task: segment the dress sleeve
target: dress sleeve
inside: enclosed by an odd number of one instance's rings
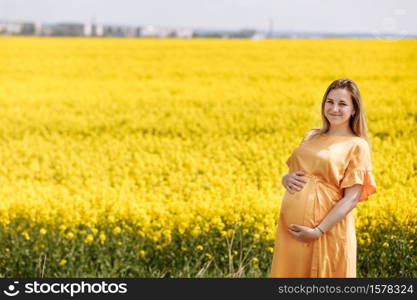
[[[376,184],[372,172],[371,156],[370,149],[368,144],[364,139],[364,141],[355,145],[353,150],[351,153],[348,165],[344,174],[340,187],[341,189],[357,184],[364,185],[360,196],[359,201],[366,201],[369,195],[376,193]]]
[[[307,133],[303,138],[301,142],[300,142],[298,147],[299,147],[307,141],[311,136],[313,134],[318,130],[320,130],[316,128],[307,132]],[[292,153],[287,160],[286,163],[289,168],[291,168],[291,164],[293,159],[294,151]]]

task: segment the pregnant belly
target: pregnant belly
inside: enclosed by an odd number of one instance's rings
[[[314,201],[312,198],[312,194],[314,191],[311,187],[311,185],[307,183],[301,191],[290,194],[287,190],[284,196],[281,204],[280,215],[281,220],[286,227],[292,224],[297,224],[307,226],[307,224],[304,224],[305,220],[305,214],[314,213],[309,211],[309,206],[310,208],[308,201]]]

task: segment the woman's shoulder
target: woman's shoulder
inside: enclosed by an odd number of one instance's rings
[[[350,154],[348,155],[353,155],[360,156],[366,154],[366,155],[370,155],[371,149],[371,147],[369,143],[365,138],[358,136],[348,140],[351,142],[349,143],[350,147],[349,146],[350,151],[349,152]]]
[[[313,139],[321,135],[322,131],[320,128],[314,128],[310,130],[309,130],[303,138],[302,141],[302,143]]]
[[[359,136],[355,137],[352,140],[354,144],[357,148],[366,149],[370,149],[370,145],[368,141],[364,138]]]

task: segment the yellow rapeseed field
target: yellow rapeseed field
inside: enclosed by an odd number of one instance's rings
[[[364,101],[372,149],[373,171],[379,191],[355,209],[358,241],[358,271],[360,276],[416,276],[417,170],[417,40],[388,41],[343,39],[313,40],[126,39],[76,38],[31,38],[1,37],[0,42],[0,248],[0,276],[6,276],[219,276],[266,276],[269,267],[280,203],[285,190],[280,182],[287,169],[285,161],[309,129],[321,126],[320,103],[326,88],[335,79],[348,76],[358,84]]]

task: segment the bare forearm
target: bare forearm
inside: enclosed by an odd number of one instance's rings
[[[325,232],[329,230],[335,225],[345,218],[350,211],[356,206],[356,202],[349,198],[342,198],[330,211],[320,224],[319,228]]]

